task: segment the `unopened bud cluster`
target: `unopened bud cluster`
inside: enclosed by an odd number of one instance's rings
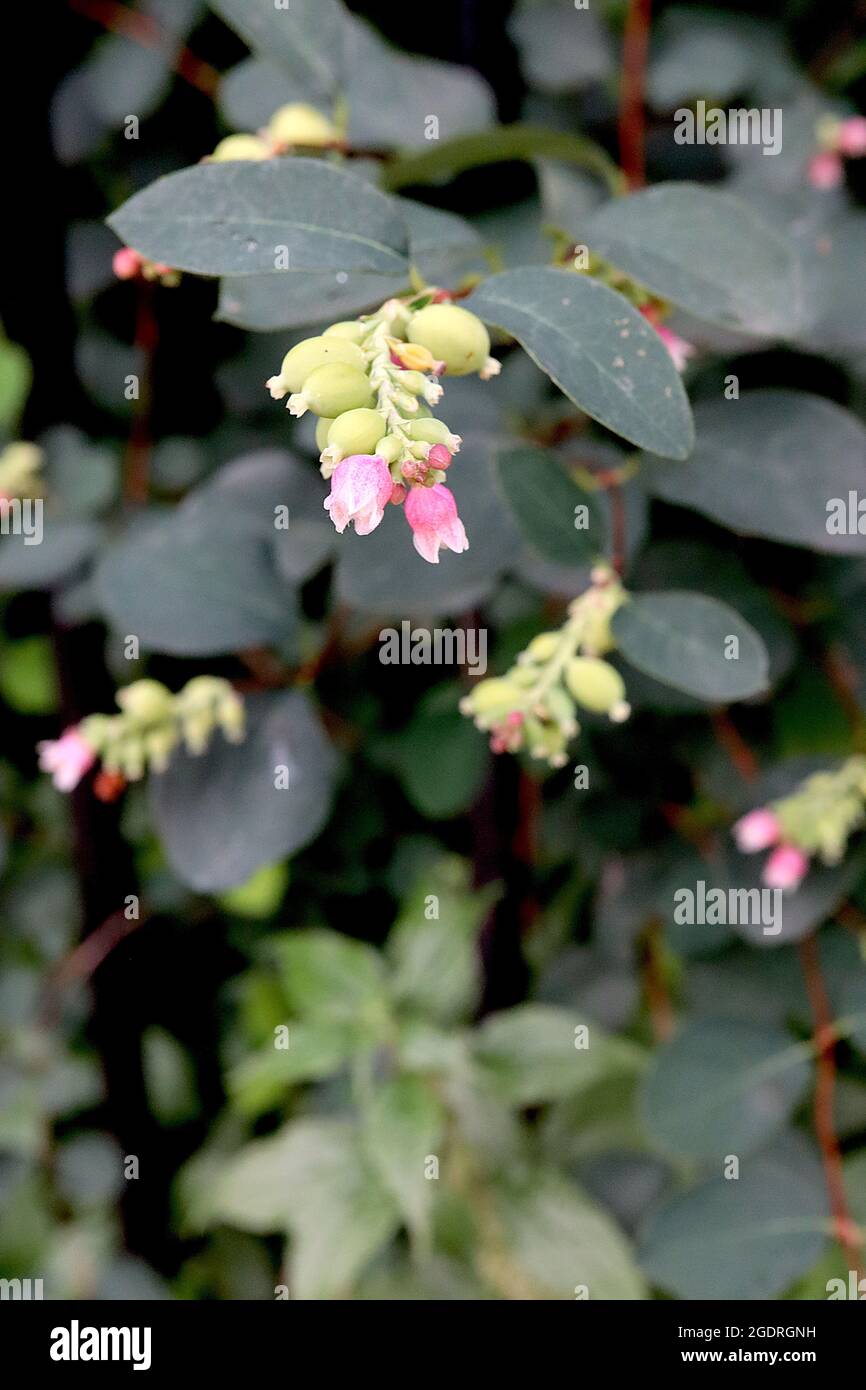
[[[33,498],[41,496],[44,490],[43,483],[40,473],[44,459],[42,450],[36,445],[26,442],[15,442],[7,446],[0,453],[0,497],[9,500],[16,498]]]
[[[333,147],[340,144],[341,134],[336,125],[316,108],[304,103],[290,103],[279,108],[265,127],[256,134],[236,134],[223,138],[208,158],[208,162],[260,161],[299,149],[312,149]]]
[[[174,694],[158,681],[144,678],[118,691],[116,697],[120,712],[115,715],[94,714],[66,730],[59,740],[39,743],[40,768],[52,774],[55,785],[62,791],[70,791],[99,759],[106,774],[116,774],[125,782],[140,780],[148,771],[164,773],[175,750],[182,742],[191,754],[202,755],[218,729],[232,743],[241,742],[244,736],[244,707],[241,699],[225,679],[207,676],[193,678],[179,693]]]
[[[856,755],[847,760],[839,769],[811,774],[792,794],[749,812],[734,825],[733,832],[739,848],[744,854],[771,850],[761,873],[766,886],[785,890],[795,889],[806,875],[813,857],[828,865],[838,864],[845,853],[850,837],[866,824],[866,756]]]
[[[490,744],[493,752],[515,752],[525,747],[530,755],[558,768],[567,762],[567,745],[580,731],[577,715],[580,710],[606,716],[615,723],[623,722],[631,714],[622,677],[616,668],[602,658],[615,647],[610,625],[614,614],[628,598],[613,570],[601,565],[593,569],[590,587],[570,604],[566,623],[558,630],[541,633],[535,637],[506,675],[481,681],[461,703],[461,711],[472,718],[478,728],[490,733]]]
[[[851,159],[860,159],[866,157],[866,117],[858,115],[841,119],[831,116],[824,116],[818,123],[816,132],[819,149],[810,159],[807,171],[808,182],[814,187],[823,190],[838,188],[844,182],[844,162]]]
[[[112,263],[113,272],[117,278],[123,280],[141,280],[159,283],[167,288],[175,288],[180,283],[181,277],[180,272],[165,264],[151,261],[132,248],[127,246],[115,252]]]
[[[443,484],[448,469],[462,439],[431,413],[444,394],[439,376],[477,373],[485,380],[499,371],[499,363],[490,356],[490,340],[485,326],[474,314],[449,302],[443,293],[429,288],[408,297],[391,299],[370,315],[333,324],[320,335],[298,343],[285,355],[279,373],[265,383],[274,399],[288,397],[287,408],[298,418],[310,411],[319,417],[316,435],[322,475],[331,481],[331,494],[324,504],[340,533],[352,521],[358,534],[368,534],[381,522],[387,503],[404,504],[418,553],[435,564],[441,547],[462,552],[468,545],[452,493]]]

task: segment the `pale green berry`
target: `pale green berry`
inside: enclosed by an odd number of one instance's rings
[[[484,324],[472,313],[456,305],[433,304],[413,314],[408,331],[409,339],[429,349],[435,360],[444,361],[448,375],[459,376],[481,371],[490,355],[490,339]]]
[[[358,454],[367,455],[373,454],[379,442],[387,432],[387,424],[383,416],[374,410],[367,408],[358,408],[347,411],[334,419],[328,431],[327,444],[336,448],[345,456]]]
[[[302,103],[290,103],[279,108],[272,117],[268,125],[268,135],[274,146],[279,149],[295,146],[312,147],[330,144],[338,139],[338,131],[331,121],[312,106]]]
[[[334,423],[333,419],[322,417],[317,422],[315,434],[315,440],[316,446],[321,453],[327,446],[328,442],[328,433],[330,426]]]
[[[222,139],[209,157],[209,162],[255,161],[268,159],[271,153],[267,144],[258,136],[247,134],[235,134]]]
[[[572,729],[575,724],[575,717],[576,711],[574,702],[566,692],[559,686],[554,686],[546,692],[544,699],[550,718],[560,725],[563,731]]]
[[[404,458],[406,451],[404,442],[399,435],[387,434],[376,443],[376,454],[390,465]]]
[[[145,756],[152,770],[157,773],[162,773],[167,769],[171,756],[179,740],[179,733],[174,724],[150,730],[145,736],[144,743]]]
[[[428,378],[422,373],[418,371],[404,371],[399,374],[399,383],[401,387],[413,395],[418,396],[422,394],[427,388],[429,384]]]
[[[600,655],[608,652],[614,649],[615,645],[611,630],[611,614],[610,610],[597,612],[589,610],[585,613],[582,631],[582,644],[585,649]]]
[[[360,343],[368,331],[369,326],[357,320],[341,321],[332,325],[323,331],[325,337],[337,337],[347,339],[355,343]]]
[[[210,703],[215,706],[224,698],[227,691],[231,692],[231,688],[225,678],[203,675],[190,679],[176,698],[185,709],[194,706],[198,708]]]
[[[318,367],[308,376],[303,386],[303,397],[307,407],[316,414],[334,419],[346,412],[358,409],[372,408],[375,399],[366,373],[356,367],[338,362]]]
[[[118,691],[116,697],[117,702],[123,712],[137,723],[153,723],[171,718],[173,713],[174,697],[164,685],[157,681],[149,679],[142,679]]]
[[[114,716],[95,714],[88,717],[80,723],[79,729],[82,736],[88,744],[100,754],[112,739],[116,727]]]
[[[287,393],[294,393],[302,390],[307,379],[313,371],[323,366],[335,363],[348,365],[363,371],[366,366],[366,360],[361,350],[356,344],[338,337],[327,338],[323,335],[306,339],[295,345],[284,357],[279,375],[282,387]]]
[[[481,721],[491,723],[504,716],[519,706],[522,698],[519,689],[507,678],[493,677],[482,681],[473,688],[471,692],[461,703],[461,710],[476,717]]]
[[[540,674],[538,668],[529,664],[515,665],[510,671],[507,678],[522,689],[529,689],[538,682]]]
[[[443,444],[447,446],[454,452],[452,445],[457,438],[442,421],[432,417],[421,419],[413,419],[408,425],[408,433],[411,439],[432,444]]]
[[[562,640],[560,632],[551,631],[538,634],[530,643],[523,654],[525,660],[532,663],[543,664],[551,660],[558,650]]]
[[[242,699],[231,687],[226,687],[217,707],[217,718],[224,735],[229,742],[238,743],[243,740],[245,733],[245,707]]]
[[[145,767],[145,746],[141,737],[134,737],[120,739],[114,751],[114,765],[110,767],[106,761],[105,765],[107,770],[117,770],[121,772],[128,782],[140,780],[144,773]]]
[[[565,671],[565,681],[570,692],[580,705],[594,713],[609,713],[624,702],[625,690],[623,679],[617,670],[607,662],[593,657],[575,657],[567,665]]]

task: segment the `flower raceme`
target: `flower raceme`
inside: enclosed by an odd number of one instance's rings
[[[123,246],[115,252],[112,261],[112,268],[116,277],[121,280],[136,280],[157,281],[165,287],[174,288],[180,283],[181,273],[167,265],[148,260],[131,247]]]
[[[228,682],[220,678],[203,676],[192,679],[176,696],[158,681],[142,679],[118,691],[116,697],[120,712],[115,715],[93,715],[65,730],[59,739],[40,742],[38,748],[40,769],[51,774],[56,787],[63,792],[71,791],[100,759],[106,774],[116,774],[122,783],[138,780],[149,770],[158,773],[165,771],[174,751],[182,741],[191,755],[203,754],[217,729],[221,729],[228,742],[240,742],[244,736],[244,704]]]
[[[815,189],[830,190],[840,187],[844,179],[844,160],[863,158],[866,154],[866,117],[857,115],[840,120],[834,117],[825,117],[819,123],[817,132],[820,149],[810,159],[807,172],[808,181]]]
[[[404,504],[416,551],[429,563],[438,563],[441,547],[460,553],[469,547],[452,492],[442,484],[462,439],[431,413],[444,394],[440,376],[462,376],[477,372],[485,380],[499,372],[499,363],[490,356],[490,338],[482,321],[460,306],[444,302],[443,292],[428,288],[412,295],[387,301],[379,310],[360,319],[333,324],[319,336],[303,340],[286,353],[279,372],[265,383],[273,399],[287,398],[287,409],[298,418],[310,411],[318,417],[316,433],[322,475],[332,483],[325,505],[339,533],[351,522],[359,534],[367,535],[381,522],[386,503]]]
[[[311,150],[327,148],[339,144],[341,132],[329,118],[315,108],[305,103],[290,103],[277,109],[266,126],[256,134],[242,133],[230,135],[220,141],[206,162],[218,162],[259,161],[303,149]]]
[[[795,890],[808,872],[812,858],[817,857],[826,865],[836,865],[843,856],[850,836],[866,823],[866,758],[858,755],[849,759],[834,771],[816,773],[805,780],[794,793],[748,813],[735,823],[732,833],[741,852],[752,853],[770,850],[762,872],[762,879],[766,887]]]
[[[460,704],[461,711],[472,718],[478,728],[489,733],[493,752],[516,752],[525,747],[531,756],[559,768],[567,762],[567,743],[581,731],[576,717],[579,709],[598,715],[606,715],[613,723],[623,722],[631,714],[620,672],[602,657],[615,647],[609,622],[628,596],[611,568],[601,564],[592,571],[590,587],[570,604],[568,620],[560,630],[537,634],[505,676],[480,681]]]

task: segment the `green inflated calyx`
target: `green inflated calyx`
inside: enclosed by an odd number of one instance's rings
[[[618,671],[608,663],[595,657],[578,656],[571,659],[565,667],[564,677],[566,686],[579,705],[593,713],[610,714],[621,707],[625,700],[625,688],[623,680]]]

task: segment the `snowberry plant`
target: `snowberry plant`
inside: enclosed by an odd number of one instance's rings
[[[123,1287],[122,1243],[145,1284],[181,1297],[534,1299],[835,1297],[865,1263],[866,751],[863,195],[866,145],[855,64],[836,63],[832,16],[813,5],[823,67],[800,15],[778,26],[725,10],[662,9],[648,32],[648,6],[517,0],[502,17],[465,5],[515,56],[506,74],[401,53],[338,0],[216,0],[160,13],[152,89],[130,59],[132,20],[99,44],[54,99],[59,159],[91,165],[106,217],[70,229],[68,278],[78,336],[67,367],[93,405],[62,424],[30,387],[27,353],[45,362],[31,314],[0,345],[0,584],[6,592],[0,692],[12,722],[0,787],[4,826],[19,833],[3,890],[24,1003],[0,1038],[24,1116],[8,1140],[26,1169],[18,1205],[37,1212],[28,1245],[0,1235],[0,1261],[57,1269],[58,1286],[90,1297],[66,1252],[84,1241],[106,1287]],[[105,1213],[116,1199],[118,1154],[154,1153],[154,1125],[172,1160],[129,1192],[94,1250],[83,1170],[103,1165]],[[109,1056],[106,1095],[67,990],[92,984],[97,1045]],[[30,900],[64,904],[62,941],[35,932]]]

